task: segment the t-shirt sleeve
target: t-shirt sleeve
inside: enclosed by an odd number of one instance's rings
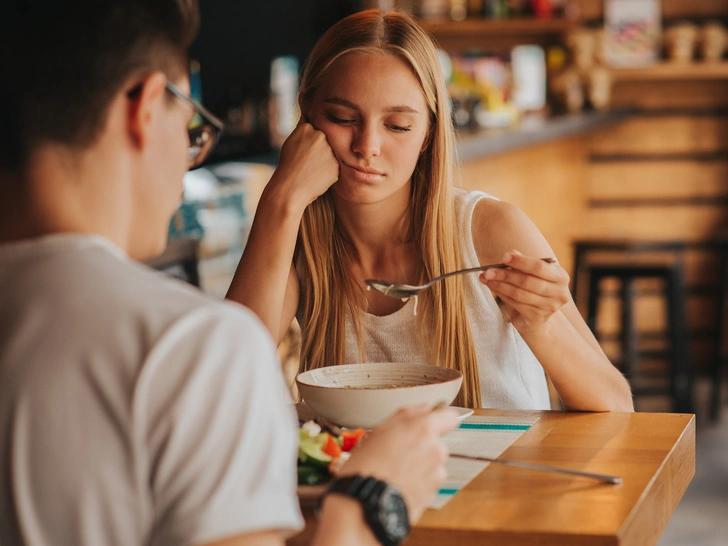
[[[139,380],[134,405],[139,441],[146,444],[147,459],[144,465],[154,508],[154,520],[149,543],[153,545],[199,544],[250,532],[278,529],[287,535],[303,526],[296,493],[297,421],[272,340],[260,322],[249,312],[232,304],[214,304],[187,314],[169,327],[150,353]]]

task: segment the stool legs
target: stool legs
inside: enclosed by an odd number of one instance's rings
[[[683,293],[682,272],[680,266],[672,269],[672,274],[667,276],[669,333],[672,346],[671,355],[672,362],[670,367],[673,410],[682,413],[693,413],[692,390],[692,382],[688,357],[687,336],[685,322],[685,309],[683,303],[684,294]]]
[[[599,283],[602,277],[594,272],[591,272],[589,276],[589,290],[588,295],[587,318],[586,323],[598,341],[598,335],[596,325],[599,296]]]
[[[634,286],[632,278],[623,278],[621,288],[621,337],[623,357],[623,372],[630,384],[632,384],[636,374],[635,366],[638,360],[636,332],[634,327],[633,314]]]
[[[612,265],[588,267],[589,277],[589,287],[587,317],[587,324],[599,341],[597,329],[597,315],[600,296],[599,285],[601,280],[605,278],[620,279],[621,319],[620,341],[622,348],[622,371],[632,385],[637,377],[639,361],[643,355],[640,350],[637,329],[634,318],[634,302],[636,298],[634,279],[645,278],[659,279],[663,283],[667,314],[666,318],[669,347],[668,355],[669,393],[672,403],[672,412],[693,413],[692,384],[685,318],[684,291],[681,264],[667,266]],[[634,394],[639,395],[641,390],[637,389]]]
[[[711,395],[709,411],[709,420],[716,421],[719,419],[721,407],[721,395],[726,358],[726,344],[728,333],[728,249],[721,247],[719,275],[719,294],[718,317],[713,366],[711,377]]]

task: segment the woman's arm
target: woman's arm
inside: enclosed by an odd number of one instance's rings
[[[283,339],[295,315],[299,297],[299,284],[292,264],[298,231],[304,210],[314,200],[326,191],[338,178],[338,164],[323,132],[316,130],[308,123],[301,123],[288,138],[282,148],[278,167],[261,195],[246,246],[226,297],[244,305],[254,311],[269,330],[277,344]]]
[[[629,384],[619,371],[611,364],[576,308],[569,290],[569,276],[559,264],[547,264],[539,259],[555,255],[539,230],[522,211],[512,205],[494,200],[483,200],[478,203],[473,220],[473,234],[476,250],[482,263],[508,262],[510,269],[490,270],[480,275],[481,281],[505,303],[512,322],[541,364],[554,385],[566,409],[590,411],[634,411]]]

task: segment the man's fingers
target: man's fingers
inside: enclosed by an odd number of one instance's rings
[[[432,412],[431,418],[431,425],[435,433],[441,436],[453,429],[459,424],[459,414],[453,409],[449,407],[443,407],[445,408],[438,409]]]
[[[400,410],[391,418],[387,422],[391,424],[400,419],[406,420],[410,422],[411,426],[418,422],[437,435],[440,436],[453,429],[458,423],[458,413],[448,406],[440,407],[437,404],[434,409],[431,403],[424,403],[419,405],[407,407]]]

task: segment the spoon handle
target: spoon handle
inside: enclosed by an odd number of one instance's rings
[[[431,280],[428,284],[431,284],[438,281],[451,276],[456,275],[474,272],[484,271],[490,269],[501,269],[508,268],[510,265],[503,263],[484,265],[471,268],[454,271],[440,276],[435,278]],[[555,258],[549,257],[547,258],[541,258],[541,260],[547,263],[553,263],[556,261]]]
[[[448,456],[452,457],[484,461],[535,470],[559,473],[572,475],[596,479],[611,484],[622,484],[622,479],[621,477],[581,471],[537,464],[511,460],[478,456],[462,455],[452,453]]]

